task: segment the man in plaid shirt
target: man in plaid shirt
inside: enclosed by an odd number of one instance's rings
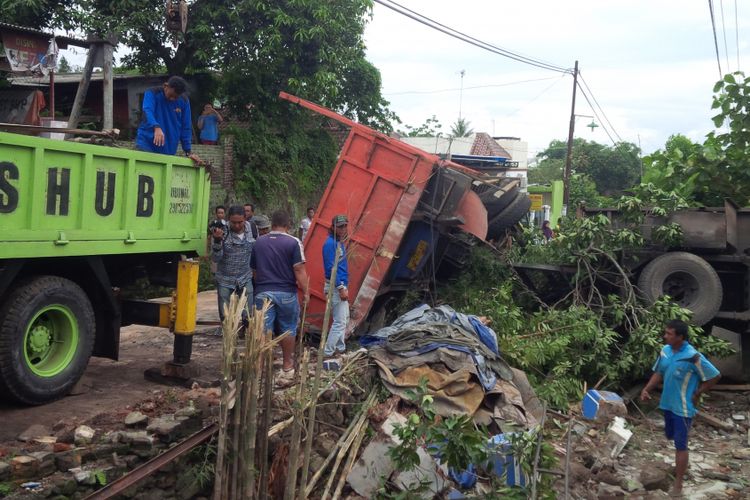
[[[250,226],[245,220],[243,206],[230,206],[228,214],[229,230],[225,231],[221,228],[217,227],[212,230],[212,259],[217,265],[217,270],[215,274],[220,320],[224,321],[224,308],[229,302],[232,293],[241,294],[244,289],[247,294],[248,304],[252,305],[253,299],[252,273],[250,267],[250,261],[255,240]]]

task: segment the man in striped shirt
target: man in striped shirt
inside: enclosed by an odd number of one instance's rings
[[[642,401],[651,399],[649,392],[663,380],[663,387],[659,407],[664,412],[665,424],[665,431],[667,438],[674,441],[676,450],[674,494],[681,495],[684,475],[688,467],[688,435],[693,418],[696,413],[700,395],[711,389],[720,380],[720,372],[688,342],[688,325],[680,320],[672,320],[665,326],[664,337],[665,344],[652,369],[654,373],[640,395]]]

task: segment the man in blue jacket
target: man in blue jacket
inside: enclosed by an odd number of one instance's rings
[[[142,118],[136,135],[136,149],[144,151],[172,155],[176,154],[178,141],[182,143],[182,148],[186,155],[197,162],[197,156],[193,155],[191,151],[192,130],[190,104],[188,98],[184,95],[187,89],[187,84],[185,80],[173,75],[163,86],[149,89],[144,93],[142,108]]]
[[[344,242],[347,238],[348,220],[345,215],[335,215],[332,220],[332,224],[329,235],[323,246],[322,253],[326,281],[324,287],[326,297],[331,286],[335,287],[332,297],[332,322],[324,350],[325,357],[331,357],[338,353],[343,353],[346,348],[345,344],[346,330],[349,319],[348,286],[348,266]],[[335,283],[330,283],[337,250],[340,252],[335,279]]]
[[[688,342],[688,325],[680,320],[672,320],[665,326],[664,337],[665,344],[652,369],[654,373],[641,393],[641,400],[651,400],[650,390],[654,388],[663,380],[663,387],[659,407],[664,413],[666,438],[674,441],[676,449],[674,495],[681,495],[684,475],[688,467],[688,435],[700,395],[710,390],[719,381],[720,373],[713,365]]]

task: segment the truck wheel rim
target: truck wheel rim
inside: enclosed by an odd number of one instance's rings
[[[42,377],[52,377],[59,374],[70,364],[74,357],[78,346],[79,338],[78,322],[69,308],[61,305],[50,305],[37,312],[28,325],[24,338],[24,359],[28,368],[36,375]]]
[[[664,294],[668,295],[680,305],[684,307],[692,305],[699,293],[700,285],[697,279],[689,273],[681,272],[676,272],[669,275],[664,282],[662,289]]]

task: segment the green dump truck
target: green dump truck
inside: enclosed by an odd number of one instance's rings
[[[206,249],[205,234],[210,181],[208,172],[185,158],[100,146],[60,141],[0,132],[0,397],[38,405],[66,395],[82,375],[91,355],[117,359],[120,326],[135,323],[169,327],[175,334],[174,363],[188,363],[195,321],[198,266],[192,258],[201,255]],[[152,284],[177,288],[171,304],[122,299],[119,291],[141,277],[147,277]]]

